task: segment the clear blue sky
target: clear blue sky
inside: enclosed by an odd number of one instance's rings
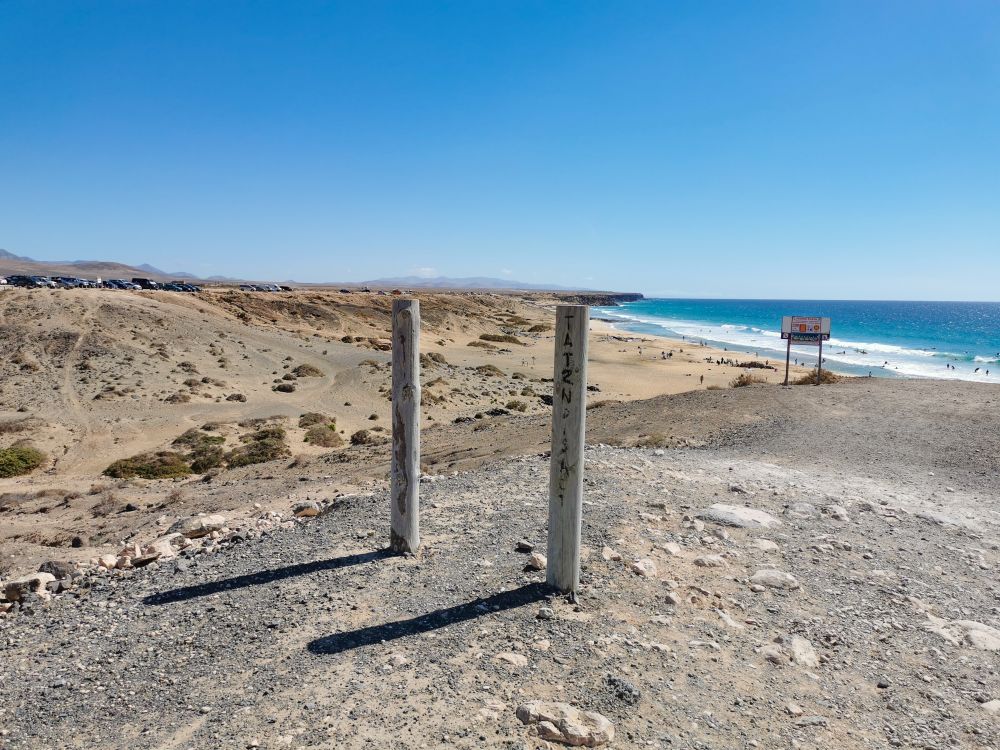
[[[670,295],[849,298],[1000,299],[1000,3],[990,0],[694,2],[382,2],[119,0],[0,0],[0,248],[42,259],[111,259],[194,272],[268,279],[355,280],[412,273],[491,276]]]

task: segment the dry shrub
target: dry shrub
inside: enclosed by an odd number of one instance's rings
[[[103,495],[99,501],[91,508],[91,512],[94,517],[104,517],[116,512],[119,508],[119,504],[115,494],[109,491]]]
[[[745,387],[760,384],[764,384],[767,382],[765,378],[748,373],[742,373],[730,382],[730,387],[733,388]]]
[[[815,369],[793,381],[794,385],[814,385],[817,381],[817,369]],[[822,370],[820,377],[820,384],[831,384],[839,382],[842,377],[828,370]]]
[[[307,364],[302,364],[292,369],[292,374],[297,377],[323,377],[324,373],[314,366]]]
[[[670,439],[662,433],[655,433],[648,435],[642,436],[634,443],[635,447],[656,448],[665,448],[670,446]]]
[[[495,350],[498,348],[484,341],[474,340],[469,342],[468,342],[467,346],[480,348],[488,350]]]
[[[340,447],[344,444],[344,440],[335,430],[335,426],[324,424],[316,424],[309,428],[304,437],[304,441],[312,445],[327,448],[335,448]]]
[[[286,393],[290,393],[296,391],[296,386],[292,383],[281,383],[272,387],[272,391],[277,392]]]
[[[716,385],[710,385],[706,387],[706,390],[725,390],[722,386]]]
[[[368,430],[362,429],[352,434],[350,438],[351,445],[372,445],[384,442],[385,438],[378,435],[372,430]]]
[[[536,324],[531,326],[528,330],[529,333],[541,333],[546,332],[551,330],[552,328],[551,324],[544,323],[540,324]]]
[[[11,434],[23,432],[32,429],[38,425],[37,420],[27,417],[28,418],[12,419],[13,420],[0,421],[0,434]]]
[[[479,335],[479,339],[483,341],[499,343],[506,343],[522,345],[522,342],[515,336],[507,334],[487,334],[489,333]]]
[[[503,377],[504,375],[503,371],[491,364],[485,364],[487,365],[482,365],[475,368],[475,372],[488,377]]]
[[[586,409],[589,410],[603,408],[607,406],[616,405],[623,403],[622,401],[613,399],[604,399],[588,403]]]
[[[321,413],[313,412],[309,412],[301,415],[298,421],[298,426],[301,428],[307,428],[319,424],[327,423],[334,425],[336,420]]]
[[[527,411],[528,405],[526,402],[519,400],[512,400],[506,403],[506,408],[514,411],[523,412]]]

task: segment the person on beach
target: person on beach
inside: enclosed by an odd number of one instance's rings
[[[704,374],[700,375],[700,384],[703,384],[704,382]]]

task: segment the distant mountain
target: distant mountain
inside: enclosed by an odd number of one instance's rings
[[[0,261],[5,260],[20,261],[29,262],[33,262],[32,259],[25,256],[19,256],[9,252],[3,249],[0,249]]]
[[[413,276],[384,278],[363,282],[364,285],[381,287],[396,286],[415,288],[450,289],[485,289],[504,290],[587,291],[576,287],[569,287],[552,284],[543,284],[522,282],[510,279],[504,279],[488,277],[470,277],[456,278],[440,276],[432,278]]]
[[[148,264],[137,266],[108,261],[79,260],[73,261],[39,261],[26,256],[20,256],[0,249],[0,274],[18,274],[56,276],[81,276],[87,278],[121,278],[146,277],[162,280],[181,278],[193,279],[198,277],[185,272],[169,273],[160,270]]]

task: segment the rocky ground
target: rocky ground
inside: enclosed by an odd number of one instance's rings
[[[663,431],[698,447],[676,448],[592,446],[587,452],[582,589],[575,604],[546,590],[542,583],[547,500],[547,459],[538,455],[495,459],[476,470],[443,459],[422,487],[424,546],[417,557],[386,554],[388,499],[381,483],[367,492],[333,497],[316,476],[311,505],[300,498],[297,518],[266,513],[239,525],[211,516],[160,527],[161,554],[125,547],[123,567],[54,571],[72,578],[70,589],[49,597],[25,591],[0,622],[0,748],[560,747],[567,740],[625,748],[1000,748],[1000,598],[996,419],[988,408],[995,391],[858,383],[819,389],[740,389],[749,393],[702,392],[645,407],[644,424],[664,424],[677,409],[709,427]],[[616,421],[627,432],[642,405],[626,405]],[[518,432],[532,445],[534,418],[525,417]],[[598,409],[592,441],[611,429]]]

